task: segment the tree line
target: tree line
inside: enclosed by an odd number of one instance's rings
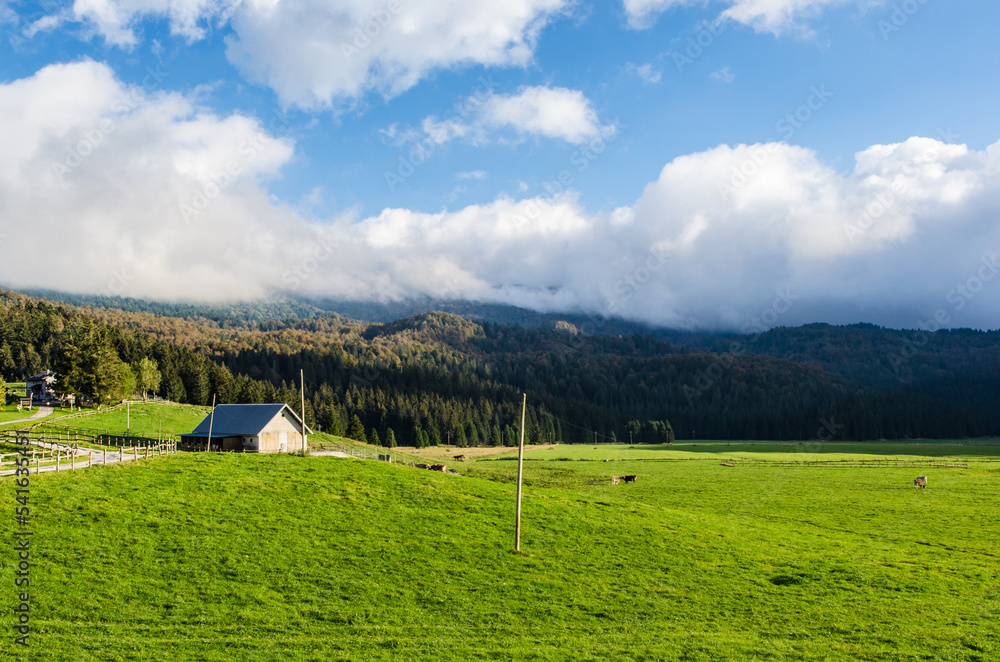
[[[858,439],[979,436],[993,433],[990,411],[969,400],[958,401],[922,384],[868,384],[825,366],[762,354],[691,351],[649,336],[599,337],[476,322],[441,313],[424,314],[385,324],[358,323],[336,315],[227,324],[124,311],[59,305],[7,292],[0,295],[0,373],[13,380],[53,366],[65,387],[104,403],[130,393],[153,393],[175,401],[206,405],[215,394],[218,403],[284,402],[299,410],[298,372],[306,377],[306,420],[311,427],[387,445],[515,445],[520,421],[520,392],[530,395],[525,430],[528,441],[664,443],[689,438],[805,440],[815,438]],[[996,395],[996,385],[983,376],[968,389],[983,386]]]

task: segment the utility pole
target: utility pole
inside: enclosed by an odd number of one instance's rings
[[[214,420],[214,412],[216,397],[214,393],[213,395],[212,408],[210,414],[210,424],[208,437],[206,449],[206,452],[210,452],[211,448],[211,443],[212,431]]]
[[[517,494],[516,515],[515,540],[515,551],[520,552],[521,511],[522,479],[523,471],[524,436],[525,422],[526,398],[526,393],[523,394],[521,425],[518,462]]]
[[[301,389],[300,393],[301,397],[302,425],[303,426],[302,430],[303,446],[302,451],[304,456],[307,452],[307,438],[305,418],[304,393],[304,371],[300,368],[300,377]]]

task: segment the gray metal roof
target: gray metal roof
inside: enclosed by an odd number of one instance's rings
[[[214,412],[214,420],[212,424],[212,437],[249,436],[254,436],[258,434],[276,417],[286,408],[297,424],[301,426],[301,420],[291,408],[284,404],[229,404],[216,406]],[[184,435],[208,437],[211,413],[188,435]],[[311,434],[311,430],[306,427],[306,433]]]

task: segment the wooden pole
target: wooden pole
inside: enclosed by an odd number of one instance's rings
[[[305,422],[306,416],[304,404],[304,371],[300,368],[300,380],[301,386],[300,393],[301,397],[302,427],[303,425],[302,432],[303,445],[302,450],[304,456],[307,452],[307,443],[306,424]]]
[[[525,424],[526,392],[523,396],[521,424],[518,463],[517,490],[516,518],[515,537],[515,551],[520,552],[521,513],[522,480],[523,474],[524,432]]]
[[[214,420],[215,396],[213,393],[212,409],[210,413],[210,424],[208,437],[206,449],[206,452],[210,452],[212,431]]]

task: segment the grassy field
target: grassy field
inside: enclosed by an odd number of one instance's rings
[[[191,432],[206,416],[210,408],[191,405],[168,403],[141,403],[130,405],[128,415],[128,424],[131,435],[155,438],[162,426],[163,435],[172,435]],[[127,416],[125,408],[118,408],[111,411],[73,418],[63,421],[56,421],[51,425],[45,425],[46,429],[57,430],[71,429],[84,432],[117,435],[124,435],[127,427]]]
[[[530,450],[525,467],[523,554],[511,552],[515,461],[489,457],[461,464],[465,478],[380,463],[324,457],[180,454],[148,462],[32,477],[34,547],[32,660],[782,660],[994,660],[1000,658],[999,522],[994,513],[1000,464],[969,460],[969,469],[883,469],[721,466],[718,455],[752,450],[708,450],[699,448],[560,447]],[[957,453],[958,444],[866,448],[932,459]],[[13,552],[6,551],[0,583],[13,601]],[[609,476],[638,474],[636,484],[611,486]],[[923,472],[930,477],[928,490],[913,490],[912,478]],[[9,541],[13,524],[13,505],[0,530]],[[2,611],[0,629],[10,633],[10,610]],[[13,493],[12,479],[4,478],[0,489]],[[695,458],[690,461],[653,461],[660,457]],[[992,457],[994,446],[977,450]]]
[[[20,412],[17,411],[16,404],[4,407],[0,407],[0,428],[2,428],[11,421],[19,420],[31,417],[38,412],[37,406],[30,409],[25,408]],[[52,420],[71,413],[67,410],[63,411],[56,409],[53,413],[43,419],[32,421],[32,423]],[[22,427],[19,424],[12,427]]]

